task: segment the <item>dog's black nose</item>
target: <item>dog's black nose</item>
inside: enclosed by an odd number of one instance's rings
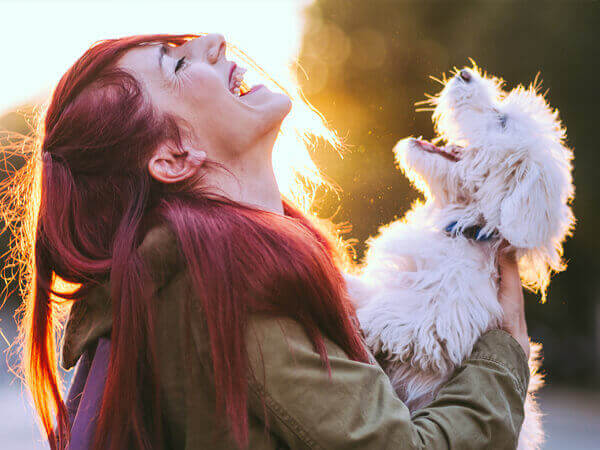
[[[469,72],[468,70],[464,69],[460,71],[460,76],[465,82],[469,82],[472,78],[472,76]]]

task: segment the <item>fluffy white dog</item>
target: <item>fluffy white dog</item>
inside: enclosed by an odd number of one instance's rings
[[[571,170],[572,153],[565,145],[565,134],[556,112],[549,107],[534,82],[529,88],[519,87],[507,93],[502,90],[500,79],[483,76],[475,66],[455,73],[438,96],[430,100],[435,107],[433,116],[439,136],[447,145],[442,147],[414,138],[403,139],[394,148],[397,161],[406,175],[426,197],[426,203],[417,203],[405,217],[382,228],[378,236],[370,240],[365,262],[359,275],[348,279],[350,292],[357,303],[359,319],[369,345],[381,361],[398,394],[413,411],[429,403],[435,396],[440,386],[471,352],[475,342],[484,331],[500,326],[502,312],[497,299],[497,255],[503,238],[516,248],[522,280],[525,286],[545,293],[552,272],[565,269],[561,259],[563,241],[570,233],[574,220],[569,204],[573,194]],[[519,441],[519,448],[537,449],[543,438],[540,416],[532,393],[543,383],[537,370],[539,346],[533,343],[530,362],[532,374],[526,406],[526,416]]]

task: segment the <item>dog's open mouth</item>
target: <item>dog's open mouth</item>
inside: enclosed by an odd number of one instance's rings
[[[456,162],[460,160],[461,154],[460,155],[461,147],[453,145],[448,145],[444,147],[439,147],[429,142],[422,140],[418,139],[414,139],[414,142],[418,144],[421,149],[430,153],[437,154],[451,161]]]

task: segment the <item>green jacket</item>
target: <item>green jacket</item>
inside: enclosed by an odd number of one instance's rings
[[[406,406],[397,398],[387,377],[380,367],[353,361],[331,340],[326,341],[331,367],[331,378],[301,327],[295,320],[254,315],[248,325],[247,342],[251,369],[249,376],[249,427],[250,449],[461,449],[514,449],[523,419],[523,407],[529,375],[526,357],[518,343],[508,333],[498,330],[487,332],[477,343],[472,354],[454,374],[430,405],[411,416]],[[192,327],[192,352],[185,357],[186,327],[190,317],[185,306],[191,294],[190,281],[179,253],[174,235],[164,225],[153,229],[146,235],[140,250],[151,269],[158,308],[156,328],[164,415],[169,449],[229,449],[235,447],[226,427],[216,420],[214,384],[212,380],[210,349],[205,323],[194,323]],[[70,370],[88,346],[93,345],[99,337],[111,333],[111,314],[108,287],[103,285],[73,306],[65,330],[62,349],[62,366]],[[265,419],[270,426],[267,433],[264,427]]]

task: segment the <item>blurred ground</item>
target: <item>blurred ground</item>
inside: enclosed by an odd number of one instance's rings
[[[544,450],[594,450],[600,447],[600,392],[594,391],[575,390],[571,388],[549,387],[541,392],[541,408],[547,414],[544,427],[548,437]],[[0,389],[0,447],[4,450],[31,450],[49,448],[42,443],[34,424],[31,411],[24,396],[16,383],[9,386],[3,383]]]
[[[41,436],[37,429],[33,419],[32,412],[24,395],[22,395],[20,387],[16,384],[9,386],[3,383],[0,392],[0,439],[2,450],[28,450],[45,449],[50,448],[44,443],[42,443]]]
[[[544,427],[548,437],[547,443],[544,450],[590,450],[600,448],[600,392],[596,391],[575,390],[571,388],[549,387],[541,392],[541,409],[547,414]]]

